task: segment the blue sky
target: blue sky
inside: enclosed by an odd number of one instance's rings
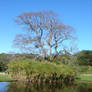
[[[70,25],[74,27],[75,28],[78,39],[77,43],[78,45],[79,50],[84,50],[84,49],[88,50],[92,50],[92,0],[0,0],[0,53],[5,52],[11,52],[16,51],[16,49],[12,47],[13,41],[17,33],[18,34],[21,30],[21,28],[17,25],[14,23],[14,19],[20,14],[26,12],[35,11],[48,10],[52,10],[60,15],[61,18],[64,24]]]

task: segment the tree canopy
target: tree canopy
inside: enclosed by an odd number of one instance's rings
[[[79,51],[81,52],[77,53],[77,58],[79,65],[91,65],[92,67],[92,51],[88,50],[82,50],[84,51]]]
[[[48,56],[50,56],[50,61],[54,59],[53,58],[57,56],[59,52],[63,49],[64,46],[68,45],[69,41],[70,41],[75,38],[73,34],[74,30],[71,26],[68,26],[62,23],[62,21],[58,18],[57,14],[52,11],[42,11],[38,12],[32,12],[24,13],[18,16],[17,17],[15,21],[17,24],[22,25],[22,28],[23,26],[25,30],[20,34],[19,34],[15,37],[14,44],[17,47],[21,49],[23,49],[29,52],[39,54],[43,56],[45,59]]]

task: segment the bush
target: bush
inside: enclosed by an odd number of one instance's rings
[[[38,78],[39,80],[39,76],[41,78],[43,77],[47,79],[53,79],[54,77],[60,79],[61,77],[59,76],[64,76],[62,77],[66,79],[68,77],[74,78],[74,77],[76,73],[75,68],[70,66],[71,65],[62,65],[64,64],[58,65],[54,63],[46,62],[33,61],[29,59],[20,59],[18,60],[13,60],[8,66],[8,72],[14,77],[18,79],[22,79],[20,78],[25,79],[23,78],[29,79]]]

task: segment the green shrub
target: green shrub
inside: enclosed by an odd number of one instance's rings
[[[58,65],[54,63],[46,62],[33,61],[29,59],[18,59],[20,60],[15,60],[11,61],[11,62],[8,66],[8,71],[11,75],[12,76],[18,79],[24,78],[22,79],[27,78],[27,79],[34,78],[36,75],[36,77],[39,76],[40,76],[40,78],[44,77],[48,78],[52,78],[55,77],[54,75],[56,74],[56,77],[59,78],[60,78],[61,74],[63,77],[63,78],[72,77],[73,79],[76,74],[75,68],[72,66],[72,67],[69,65],[60,64],[60,66],[58,63]]]

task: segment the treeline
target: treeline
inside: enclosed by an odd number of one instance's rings
[[[89,65],[92,66],[92,51],[90,50],[84,50],[82,51],[81,51],[76,54],[78,63],[80,65],[87,65],[85,66]]]
[[[56,57],[53,61],[54,62],[58,64],[62,63],[63,64],[69,64],[72,65],[70,64],[76,65],[74,64],[83,65],[89,66],[88,65],[92,66],[92,51],[88,50],[84,50],[82,51],[81,51],[73,55],[69,54],[63,54]],[[0,73],[2,71],[6,71],[7,69],[7,65],[14,59],[18,59],[25,58],[33,60],[42,61],[43,61],[43,57],[40,56],[36,54],[18,54],[20,53],[14,54],[9,54],[4,53],[0,54]],[[48,62],[49,58],[49,56],[44,60]]]
[[[3,72],[7,70],[7,67],[10,62],[14,59],[26,58],[31,59],[36,59],[37,55],[31,54],[18,54],[20,53],[15,54],[11,54],[1,53],[0,56],[0,72]]]

